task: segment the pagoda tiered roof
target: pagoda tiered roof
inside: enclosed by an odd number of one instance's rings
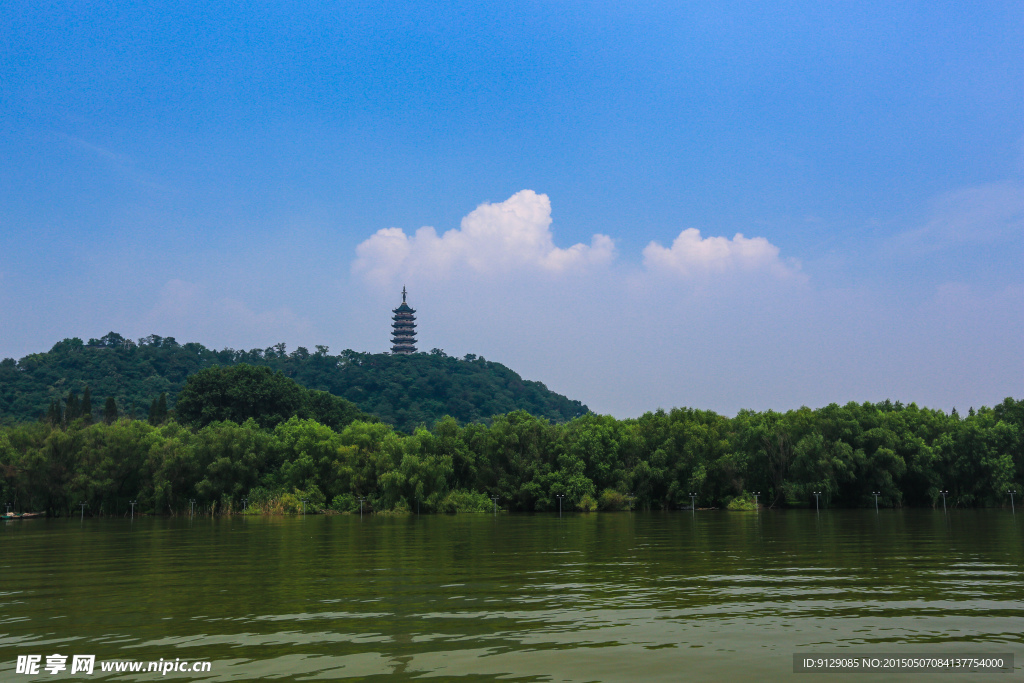
[[[403,286],[401,306],[393,310],[392,354],[411,354],[416,352],[415,341],[415,311],[406,302],[406,291]]]

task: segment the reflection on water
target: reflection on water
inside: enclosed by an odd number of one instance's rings
[[[270,676],[304,680],[365,677],[543,681],[722,680],[751,675],[774,680],[791,676],[793,652],[1014,652],[1018,669],[1024,664],[1024,520],[1004,511],[869,511],[728,513],[724,512],[526,516],[329,517],[97,520],[36,520],[0,525],[0,679],[31,680],[13,673],[17,654],[96,654],[98,660],[180,658],[214,662],[207,680],[236,681]]]

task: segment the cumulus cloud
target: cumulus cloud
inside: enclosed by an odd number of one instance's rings
[[[615,242],[607,235],[595,234],[590,244],[576,244],[565,249],[555,246],[552,230],[551,205],[548,196],[524,189],[502,203],[483,203],[464,218],[459,227],[439,235],[433,227],[423,227],[410,236],[398,227],[382,229],[358,246],[352,272],[377,285],[392,284],[397,276],[438,280],[455,271],[492,275],[531,272],[580,275],[592,273],[612,262],[616,255]],[[690,228],[682,231],[669,248],[652,241],[643,250],[644,274],[683,277],[715,276],[724,279],[751,274],[798,281],[804,279],[797,260],[780,258],[780,249],[763,237],[748,238],[739,233],[732,237],[702,237],[699,230]]]
[[[456,269],[464,268],[477,273],[487,273],[532,270],[554,274],[585,271],[593,267],[608,265],[615,257],[615,247],[611,238],[601,234],[594,235],[590,245],[578,244],[565,248],[555,246],[551,229],[551,205],[548,196],[524,189],[503,202],[482,204],[464,218],[459,229],[452,229],[439,236],[433,227],[422,227],[411,237],[399,228],[382,229],[358,246],[353,271],[378,284],[390,282],[397,274],[442,276]]]
[[[685,276],[737,272],[765,273],[781,278],[791,278],[799,276],[799,264],[792,260],[785,262],[779,258],[780,249],[762,237],[747,238],[739,232],[731,239],[723,237],[712,237],[702,238],[699,230],[691,228],[682,231],[669,248],[652,240],[643,251],[643,263],[648,270]]]

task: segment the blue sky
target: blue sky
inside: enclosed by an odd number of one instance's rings
[[[216,8],[206,3],[14,3],[6,6],[0,42],[0,356],[21,357],[70,336],[158,334],[217,347],[262,348],[279,342],[383,352],[388,346],[389,311],[405,283],[420,314],[422,347],[485,355],[599,410],[623,416],[679,405],[734,411],[892,398],[950,410],[1024,394],[1024,8],[1019,2],[945,3],[515,3],[238,3]]]

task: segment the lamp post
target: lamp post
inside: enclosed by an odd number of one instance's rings
[[[558,498],[559,504],[559,515],[561,518],[562,514],[562,499],[564,498],[564,494],[556,494],[556,498]]]
[[[131,506],[131,520],[135,519],[134,518],[134,507],[137,503],[137,501],[133,500],[131,501],[129,501],[129,502]]]
[[[821,494],[820,490],[812,493],[815,496],[816,504],[816,512],[820,512],[819,501],[819,497]]]
[[[759,506],[758,502],[759,496],[761,493],[759,490],[758,492],[754,492],[755,500],[755,510],[759,512]]]
[[[244,515],[248,505],[248,498],[243,496],[242,501],[242,512]]]
[[[303,498],[302,500],[301,498],[302,506],[302,514],[304,517],[305,513],[305,506],[308,501],[308,499],[307,498]]]
[[[84,503],[80,503],[81,511],[81,516],[80,521],[84,521],[84,507],[89,505],[89,503],[87,502],[82,502]]]
[[[880,494],[880,492],[875,491],[871,493],[875,497],[876,515],[878,512],[878,497]]]
[[[633,493],[627,493],[626,498],[627,496],[628,510],[631,514],[632,511],[632,503],[635,497]]]
[[[365,497],[359,497],[358,499],[360,502],[360,515],[362,518],[363,514],[363,503],[365,499]]]
[[[1010,495],[1011,499],[1011,510],[1015,516],[1014,495],[1017,493],[1016,490],[1008,490],[1008,494]]]
[[[499,496],[491,496],[492,501],[494,506],[493,511],[493,513],[496,517],[496,503],[499,498]]]
[[[946,496],[948,492],[948,490],[944,490],[940,491],[941,496],[942,494],[943,499],[944,515],[946,512]]]
[[[695,514],[696,507],[695,500],[697,495],[695,492],[691,492],[689,495],[691,499],[691,508],[692,514]]]

